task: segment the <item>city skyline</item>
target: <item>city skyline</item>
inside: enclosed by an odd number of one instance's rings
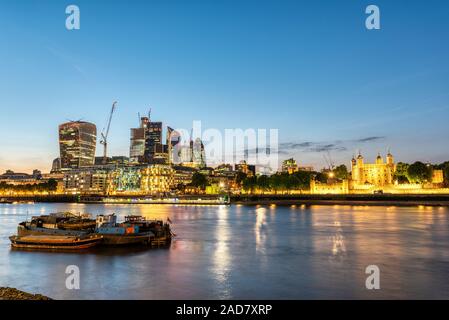
[[[172,6],[168,3],[137,3],[132,9],[116,2],[108,5],[78,1],[81,12],[81,30],[71,31],[65,29],[65,3],[24,2],[1,4],[0,27],[6,31],[3,45],[9,49],[0,51],[0,63],[3,71],[0,75],[1,111],[4,123],[0,128],[0,172],[7,169],[30,172],[34,169],[49,171],[53,159],[59,155],[57,126],[69,119],[82,119],[96,124],[99,133],[105,124],[112,100],[119,101],[109,137],[109,156],[129,155],[129,130],[138,126],[137,113],[152,107],[154,119],[172,127],[190,128],[194,120],[201,120],[205,128],[257,128],[279,128],[280,160],[293,157],[302,165],[313,165],[318,169],[327,166],[322,156],[330,151],[334,162],[347,164],[359,148],[367,158],[374,159],[378,152],[385,154],[390,147],[398,161],[410,162],[417,161],[439,163],[449,159],[447,119],[449,115],[449,44],[444,40],[449,28],[449,4],[436,1],[424,4],[402,4],[377,1],[382,13],[382,30],[369,31],[364,28],[366,2],[354,3],[330,3],[327,7],[310,2],[260,3],[249,1],[230,6],[224,3],[209,7],[203,2]],[[97,138],[97,156],[102,149]]]

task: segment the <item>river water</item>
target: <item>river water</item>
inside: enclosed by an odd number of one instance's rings
[[[57,204],[0,204],[0,286],[9,286],[30,292],[44,294],[56,299],[324,299],[431,299],[449,299],[449,208],[413,207],[316,206],[283,207],[279,206],[208,206]],[[85,212],[93,214],[115,213],[120,217],[134,213],[149,218],[171,219],[177,237],[169,249],[96,249],[83,253],[28,252],[11,250],[8,237],[16,232],[16,225],[30,216],[60,211]],[[368,290],[365,285],[366,277],[365,270],[368,265],[377,265],[380,271],[380,290]],[[80,290],[66,289],[67,265],[77,265],[80,271]]]

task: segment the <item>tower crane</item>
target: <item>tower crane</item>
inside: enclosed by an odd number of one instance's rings
[[[104,147],[103,160],[103,164],[107,164],[107,146],[108,144],[107,140],[109,132],[113,114],[115,110],[117,103],[117,101],[115,101],[112,105],[111,111],[110,113],[106,127],[106,131],[104,128],[101,134],[101,138],[100,142]]]
[[[324,153],[323,156],[328,166],[330,171],[333,171],[335,167],[334,162],[333,163],[332,159],[329,149],[327,152],[327,157]]]

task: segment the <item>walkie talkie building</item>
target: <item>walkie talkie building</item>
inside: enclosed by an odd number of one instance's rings
[[[61,169],[71,169],[91,166],[94,165],[96,145],[96,126],[92,123],[80,121],[74,121],[59,125],[59,143],[60,147]]]

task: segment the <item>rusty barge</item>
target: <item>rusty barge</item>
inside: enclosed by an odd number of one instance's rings
[[[10,238],[12,248],[27,249],[42,249],[61,250],[65,249],[74,250],[85,249],[97,246],[105,246],[109,247],[120,246],[143,245],[154,247],[168,246],[174,236],[169,223],[161,220],[148,220],[141,216],[127,216],[123,222],[118,223],[116,214],[104,215],[98,215],[95,220],[87,215],[76,215],[68,213],[56,213],[54,214],[32,217],[31,221],[26,221],[18,224],[17,235]]]

